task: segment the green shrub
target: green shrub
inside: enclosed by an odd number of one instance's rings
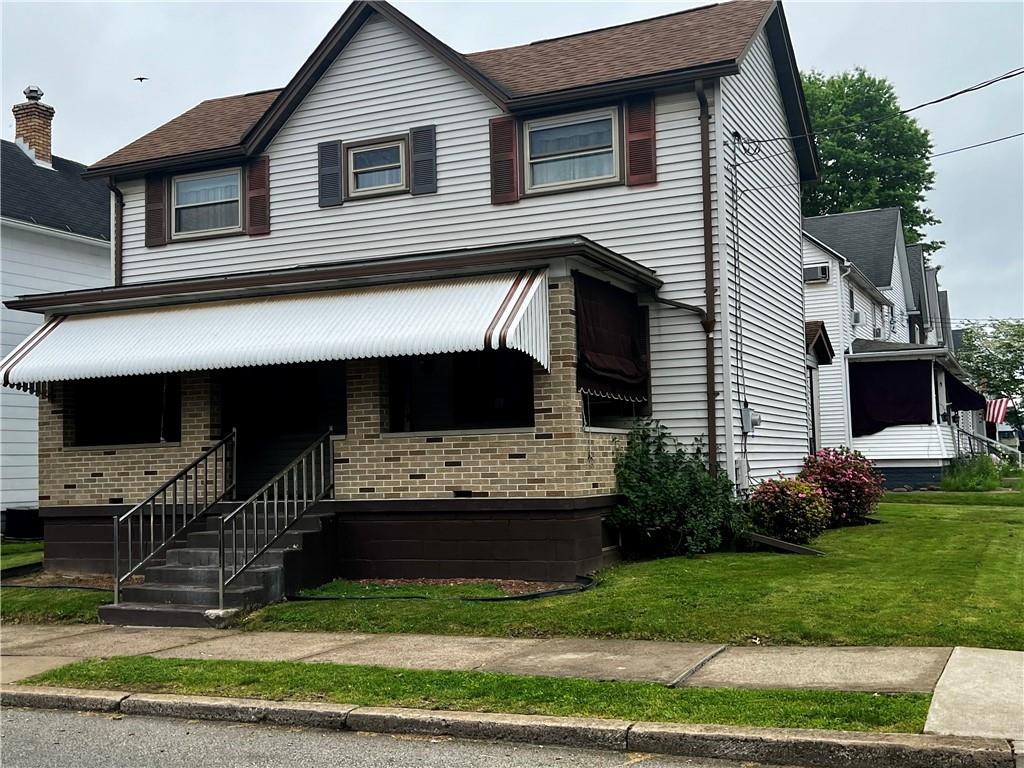
[[[830,522],[830,507],[821,489],[813,484],[796,479],[772,479],[761,482],[753,491],[748,506],[749,513],[748,520],[753,531],[796,544],[805,544],[823,532]]]
[[[986,491],[995,490],[1001,487],[1001,473],[995,462],[987,455],[981,455],[957,458],[953,460],[944,472],[941,482],[942,489],[948,491]]]
[[[732,483],[723,471],[712,477],[705,466],[700,445],[691,453],[684,451],[666,428],[650,420],[643,420],[635,425],[629,434],[625,448],[616,458],[617,488],[623,499],[609,518],[621,533],[627,554],[652,556],[693,555],[713,550],[721,544],[723,527],[731,519],[734,504]]]
[[[884,477],[877,471],[873,462],[858,452],[844,447],[822,449],[807,457],[798,478],[819,487],[829,506],[830,514],[829,526],[836,527],[857,524],[864,518],[874,512],[884,493]]]

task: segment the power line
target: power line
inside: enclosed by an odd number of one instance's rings
[[[1024,74],[1024,67],[1019,67],[1005,73],[945,95],[884,116],[846,125],[823,129],[809,133],[767,138],[748,138],[743,141],[755,143],[765,143],[781,141],[787,141],[854,128],[877,124],[920,109],[947,101],[966,94],[986,88],[1004,80]]]
[[[957,153],[1024,136],[1024,131],[1013,134],[941,152],[932,154],[928,156],[929,159]],[[789,182],[780,184],[740,189],[741,193],[758,191],[797,186],[803,186],[804,182]],[[762,159],[775,155],[770,155]]]
[[[932,154],[929,158],[933,158],[953,154],[967,150],[992,144],[1023,136],[1024,136],[1024,131],[975,144],[950,150]]]

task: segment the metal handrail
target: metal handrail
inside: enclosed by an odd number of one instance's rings
[[[218,547],[218,606],[223,610],[225,589],[288,531],[309,509],[328,495],[334,488],[334,475],[332,429],[328,429],[274,477],[231,512],[220,517]],[[239,526],[241,530],[241,544],[239,544]],[[230,567],[226,555],[230,551]],[[228,525],[231,533],[225,535]]]
[[[114,516],[114,549],[113,553],[114,575],[114,604],[120,603],[120,586],[154,557],[164,551],[170,542],[204,514],[210,508],[233,492],[236,486],[237,466],[237,430],[233,428],[229,434],[215,443],[197,458],[165,482],[148,497],[123,514]],[[121,572],[121,526],[127,527],[127,571]],[[133,533],[133,520],[137,520],[138,536]],[[168,534],[168,505],[170,509],[170,525]],[[212,479],[210,469],[211,460],[213,465]],[[138,558],[134,557],[137,543]],[[179,484],[182,489],[179,502]]]
[[[956,432],[958,439],[958,445],[961,439],[967,438],[969,444],[976,441],[983,446],[986,446],[994,452],[1001,452],[1008,455],[1016,461],[1018,467],[1024,466],[1024,454],[1019,450],[987,437],[973,433],[958,426],[960,425],[952,425]],[[973,444],[971,448],[973,452]]]

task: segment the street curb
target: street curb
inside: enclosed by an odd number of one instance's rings
[[[1014,757],[1008,740],[909,734],[883,734],[819,730],[754,728],[727,726],[667,724],[584,718],[366,707],[315,702],[282,702],[253,699],[132,693],[13,685],[0,687],[0,706],[117,712],[138,715],[252,723],[259,722],[293,726],[379,733],[431,735],[483,740],[503,740],[550,745],[787,764],[819,768],[1014,768]]]

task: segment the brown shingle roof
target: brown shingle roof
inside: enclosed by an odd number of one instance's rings
[[[91,169],[161,158],[232,147],[238,145],[244,135],[264,113],[279,93],[280,89],[263,91],[207,100],[94,164]]]
[[[381,12],[450,54],[453,65],[496,86],[510,100],[585,87],[724,64],[732,65],[740,58],[774,4],[773,0],[736,0],[598,30],[507,48],[460,56],[385,3],[356,1],[338,23],[342,25],[348,17],[357,25],[373,11]],[[238,148],[240,157],[245,152],[238,146],[266,113],[281,90],[272,90],[207,100],[89,167],[88,175],[122,172],[137,173],[178,157],[183,163],[196,153]],[[339,33],[340,47],[349,38]],[[336,26],[321,47],[338,31]]]
[[[613,27],[513,47],[467,54],[467,60],[514,98],[705,66],[739,59],[773,4],[770,0],[740,0],[718,5],[707,6]]]
[[[827,364],[831,362],[835,355],[824,321],[818,320],[805,321],[805,349],[808,354],[814,353],[820,364]]]

